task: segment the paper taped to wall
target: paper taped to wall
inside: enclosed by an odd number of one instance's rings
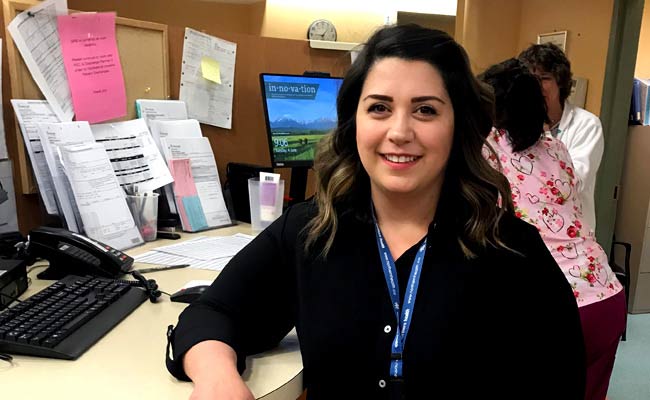
[[[47,0],[17,15],[7,27],[34,80],[56,114],[61,121],[71,121],[74,115],[72,99],[64,66],[60,42],[57,27],[57,15],[64,15],[68,13],[66,0]]]
[[[235,64],[237,44],[214,37],[186,27],[182,59],[182,66],[179,99],[187,103],[189,117],[204,123],[223,128],[230,129],[232,125],[232,110]],[[216,61],[218,65],[220,84],[204,77],[202,70],[202,61],[205,58]],[[210,77],[213,77],[214,65],[211,65]]]

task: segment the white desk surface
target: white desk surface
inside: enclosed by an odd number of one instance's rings
[[[74,361],[49,359],[15,355],[12,365],[0,360],[0,391],[3,399],[51,399],[55,400],[91,399],[95,400],[112,399],[128,400],[133,399],[175,399],[188,399],[193,387],[191,383],[178,381],[167,372],[165,364],[166,329],[168,325],[177,323],[178,316],[187,304],[171,302],[168,296],[162,295],[157,304],[146,301],[78,359]],[[295,332],[291,332],[274,350],[248,358],[244,378],[256,399],[275,400],[295,400],[302,392],[302,362]],[[185,268],[151,273],[145,275],[156,280],[161,290],[172,294],[191,279],[213,279],[219,272]],[[218,236],[239,233],[253,234],[249,225],[244,224],[236,226],[224,228],[193,234],[182,234],[183,239],[199,236]],[[30,272],[31,285],[22,298],[33,294],[52,283],[35,278],[40,269]],[[132,256],[156,247],[180,242],[169,240],[158,240],[127,251]],[[150,265],[136,263],[135,268],[145,268]]]

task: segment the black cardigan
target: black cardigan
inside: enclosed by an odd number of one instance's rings
[[[395,383],[389,378],[390,350],[396,323],[380,261],[372,223],[351,213],[342,213],[335,242],[326,260],[304,253],[302,230],[315,211],[314,203],[303,203],[290,209],[236,256],[199,300],[185,309],[172,337],[174,361],[168,361],[168,370],[179,379],[186,379],[181,362],[184,353],[197,342],[213,339],[227,343],[237,351],[239,368],[243,372],[245,356],[272,348],[295,326],[298,333],[304,368],[304,381],[309,399],[370,399],[407,398],[474,399],[488,397],[515,399],[582,399],[585,379],[584,347],[578,310],[570,286],[534,227],[509,215],[503,218],[500,229],[503,240],[513,251],[488,247],[472,260],[465,259],[457,242],[453,219],[449,210],[439,211],[428,232],[428,244],[411,325],[404,351],[403,383]],[[413,246],[395,262],[402,297],[417,247]]]

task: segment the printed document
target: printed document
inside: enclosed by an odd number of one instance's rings
[[[116,177],[106,151],[102,145],[97,143],[72,146],[65,146],[60,149],[62,161],[67,175],[70,181],[83,223],[86,236],[105,243],[120,250],[124,250],[144,242],[141,236],[126,202],[125,194]]]
[[[183,120],[154,120],[150,121],[150,130],[154,140],[163,154],[164,156],[164,151],[160,139],[170,137],[176,138],[191,137],[198,138],[202,137],[202,133],[199,122],[194,119],[185,119]]]
[[[51,175],[43,151],[39,134],[38,123],[45,122],[61,122],[46,100],[22,100],[12,99],[11,102],[15,112],[32,166],[41,197],[48,214],[53,215],[58,215],[59,211],[56,202],[54,188]]]
[[[166,246],[162,246],[135,257],[135,262],[163,265],[172,265],[189,264],[191,268],[220,271],[231,259],[236,254],[253,240],[254,236],[239,233],[231,236],[215,237],[205,237],[203,236],[177,244]]]
[[[199,138],[176,138],[168,137],[161,140],[165,149],[167,160],[178,159],[189,159],[191,164],[191,171],[200,201],[208,226],[213,227],[228,225],[232,223],[224,200],[215,159],[208,138],[203,137]]]
[[[47,0],[17,15],[7,27],[34,80],[56,114],[60,121],[71,121],[74,113],[72,99],[64,66],[61,48],[57,28],[57,15],[67,15],[67,0]]]
[[[16,202],[13,182],[12,165],[11,160],[2,160],[0,163],[0,232],[13,232],[18,231],[17,215]]]
[[[183,49],[179,99],[186,102],[190,119],[194,118],[203,123],[223,128],[230,129],[232,125],[232,109],[235,65],[237,44],[214,37],[186,27]],[[206,57],[219,64],[220,84],[205,78],[202,71],[202,60]]]
[[[125,116],[127,112],[126,107],[126,93],[120,58],[116,42],[115,13],[111,12],[100,12],[96,13],[80,13],[58,16],[58,29],[66,72],[72,96],[76,120],[83,120],[93,124]]]
[[[238,253],[245,246],[252,241],[253,237],[249,235],[241,234],[237,234],[230,236],[206,237],[199,239],[155,248],[156,251],[185,256],[190,256],[197,259],[207,260],[225,257],[231,257]]]
[[[60,157],[60,147],[65,146],[84,144],[90,144],[94,143],[94,138],[90,129],[88,122],[83,121],[77,122],[49,123],[42,123],[38,124],[38,132],[42,145],[48,168],[51,175],[56,193],[56,197],[66,223],[68,230],[79,233],[83,233],[83,227],[81,217],[76,203],[71,185],[65,173]]]
[[[177,100],[166,100],[144,99],[138,99],[135,101],[136,107],[137,118],[143,118],[148,126],[152,120],[183,120],[188,118],[187,108],[185,102]]]
[[[142,99],[135,100],[137,116],[139,118],[143,118],[147,124],[157,146],[162,153],[162,149],[160,141],[160,136],[158,131],[154,131],[154,125],[155,121],[184,120],[188,119],[187,108],[185,102],[176,100],[164,100]],[[170,212],[176,214],[177,211],[174,200],[174,196],[171,184],[164,185],[165,196]]]
[[[143,192],[152,191],[172,182],[172,177],[162,155],[155,144],[144,120],[139,119],[120,122],[91,125],[91,129],[96,141],[104,146],[111,162],[118,180],[122,187],[129,185],[137,186],[137,191]]]
[[[176,265],[189,264],[190,268],[218,271],[222,270],[232,257],[225,257],[216,259],[202,260],[190,257],[171,254],[155,251],[150,251],[145,253],[135,256],[135,262],[147,264],[166,265]]]

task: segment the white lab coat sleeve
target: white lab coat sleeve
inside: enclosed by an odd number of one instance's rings
[[[585,182],[594,181],[601,161],[604,149],[604,142],[602,125],[599,119],[593,115],[589,115],[587,119],[583,115],[575,121],[576,126],[571,128],[570,143],[568,150],[574,165],[578,191],[582,192]]]

